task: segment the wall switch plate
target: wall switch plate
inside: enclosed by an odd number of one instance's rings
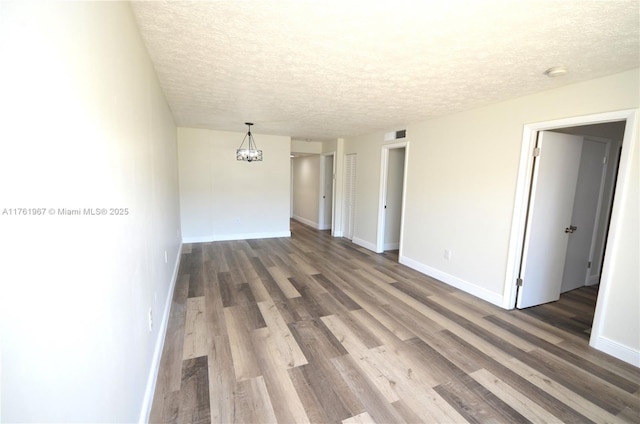
[[[449,249],[445,249],[444,254],[444,258],[447,260],[451,260],[452,254],[451,250]]]
[[[153,330],[153,321],[152,308],[149,308],[148,317],[149,332]]]

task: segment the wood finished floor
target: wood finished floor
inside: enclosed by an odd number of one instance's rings
[[[150,421],[189,423],[411,423],[640,422],[640,370],[588,347],[588,333],[593,318],[596,290],[590,287],[565,294],[559,302],[525,310],[505,311],[397,263],[397,253],[375,254],[344,240],[292,221],[292,238],[220,242],[185,245],[171,310]]]

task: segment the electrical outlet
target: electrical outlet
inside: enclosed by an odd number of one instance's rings
[[[168,257],[166,249],[164,252],[164,258],[165,264],[168,263]]]
[[[152,308],[149,308],[148,317],[149,332],[153,330],[153,313]]]
[[[444,258],[447,260],[451,260],[452,254],[451,250],[449,249],[445,249],[444,252]]]

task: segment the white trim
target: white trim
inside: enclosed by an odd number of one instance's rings
[[[482,287],[456,277],[404,256],[399,256],[399,263],[400,263],[449,285],[461,290],[500,307],[503,303],[503,298],[497,293],[489,291]]]
[[[515,199],[507,261],[506,278],[504,289],[502,307],[506,309],[513,309],[515,306],[517,290],[514,283],[519,277],[527,208],[529,199],[529,191],[532,178],[533,156],[533,152],[536,142],[536,131],[525,125],[523,132],[522,144],[519,167],[519,173],[517,178]]]
[[[246,240],[251,239],[259,239],[290,237],[291,233],[288,229],[287,231],[258,233],[243,233],[220,235],[203,236],[193,237],[183,237],[182,242],[185,243],[197,243],[221,241]]]
[[[150,416],[153,399],[156,387],[162,353],[166,335],[175,286],[177,281],[183,244],[181,244],[178,250],[176,258],[174,262],[174,268],[170,285],[165,303],[162,320],[159,329],[151,364],[150,373],[148,377],[141,411],[139,419],[140,424],[148,423]]]
[[[363,239],[354,236],[352,240],[353,243],[366,248],[367,249],[375,252],[376,245]],[[380,253],[378,252],[376,252],[376,253]]]
[[[293,215],[292,217],[293,219],[311,227],[317,229],[321,229],[319,223],[310,220],[299,216],[297,215]]]
[[[612,356],[628,363],[636,367],[640,368],[640,352],[629,347],[621,344],[602,336],[593,337],[592,335],[590,344],[592,347]]]

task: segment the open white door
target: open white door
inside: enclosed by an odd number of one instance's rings
[[[520,274],[521,286],[518,291],[517,300],[517,308],[524,308],[558,300],[559,298],[568,241],[571,233],[573,204],[575,195],[583,141],[583,137],[544,131],[538,134],[537,155],[533,170],[531,191]]]

